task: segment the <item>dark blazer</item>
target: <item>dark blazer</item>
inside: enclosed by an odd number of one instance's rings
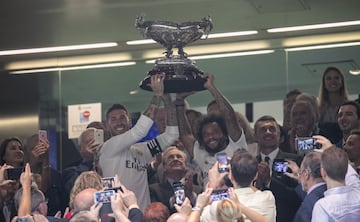
[[[290,178],[284,175],[280,176],[280,177],[273,173],[271,179],[270,186],[269,188],[263,187],[259,188],[263,190],[270,189],[275,197],[277,215],[276,216],[276,222],[288,222],[293,221],[295,215],[301,203],[301,200],[295,191],[295,187],[296,187],[298,183]],[[279,150],[279,152],[275,159],[290,159],[295,161],[299,165],[300,165],[302,158],[296,154],[283,152],[284,151]],[[262,157],[259,154],[256,159],[260,162]]]
[[[315,204],[318,200],[324,197],[324,193],[327,189],[327,188],[326,184],[324,184],[320,186],[311,191],[304,199],[295,216],[294,221],[295,222],[311,222],[312,216],[312,211]]]
[[[175,210],[173,206],[170,206],[170,201],[169,203],[170,197],[174,196],[174,192],[173,188],[168,181],[166,181],[162,183],[156,183],[152,184],[149,186],[150,192],[151,202],[160,202],[167,206],[170,212],[171,213],[172,213],[176,212],[176,208]],[[202,193],[202,188],[200,186],[194,185],[193,186],[193,191],[198,195],[201,191]],[[192,200],[188,197],[192,202],[193,205],[195,200]]]

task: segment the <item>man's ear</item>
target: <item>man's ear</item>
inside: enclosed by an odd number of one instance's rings
[[[323,180],[326,180],[327,176],[326,172],[322,166],[320,170],[321,170],[321,173]]]

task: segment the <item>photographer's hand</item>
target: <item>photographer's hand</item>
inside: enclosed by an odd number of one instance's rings
[[[227,174],[228,176],[228,172],[222,173],[219,172],[218,167],[219,164],[217,160],[215,163],[209,171],[208,174],[208,181],[207,188],[211,188],[215,189],[223,187],[225,185],[224,178]]]
[[[13,168],[12,166],[4,164],[3,166],[0,166],[0,188],[3,187],[3,188],[7,186],[11,186],[15,185],[16,182],[13,180],[5,180],[5,173],[7,170],[8,169]]]
[[[185,215],[189,215],[191,213],[192,209],[191,203],[189,199],[189,198],[186,197],[183,203],[179,206],[178,204],[174,204],[174,206],[178,213],[185,214]]]
[[[318,151],[322,152],[323,151],[333,146],[334,146],[331,142],[330,140],[323,136],[319,135],[314,135],[313,138],[315,139],[315,143],[317,144],[321,144],[321,148],[316,151]]]
[[[119,192],[121,198],[125,206],[129,209],[135,208],[139,208],[136,197],[134,193],[135,192],[133,192],[129,190],[124,186],[122,186],[123,192]]]
[[[287,167],[288,166],[292,171],[292,173],[286,172],[283,174],[289,177],[298,181],[299,183],[299,175],[300,169],[296,163],[297,162],[295,162],[291,160],[287,159],[286,160],[288,163]]]

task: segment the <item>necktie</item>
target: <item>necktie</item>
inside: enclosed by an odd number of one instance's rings
[[[264,161],[269,164],[270,163],[270,159],[269,156],[265,156]]]

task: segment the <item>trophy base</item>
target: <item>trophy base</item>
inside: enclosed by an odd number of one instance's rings
[[[152,75],[158,74],[165,73],[164,86],[164,93],[174,93],[183,92],[200,91],[205,90],[204,85],[206,78],[201,70],[200,70],[194,65],[189,63],[190,60],[186,59],[181,62],[172,60],[171,62],[168,61],[172,59],[166,59],[169,63],[164,62],[164,60],[159,60],[153,69],[149,71],[147,75],[144,80],[140,82],[140,88],[148,91],[152,91],[150,84],[150,79]]]

